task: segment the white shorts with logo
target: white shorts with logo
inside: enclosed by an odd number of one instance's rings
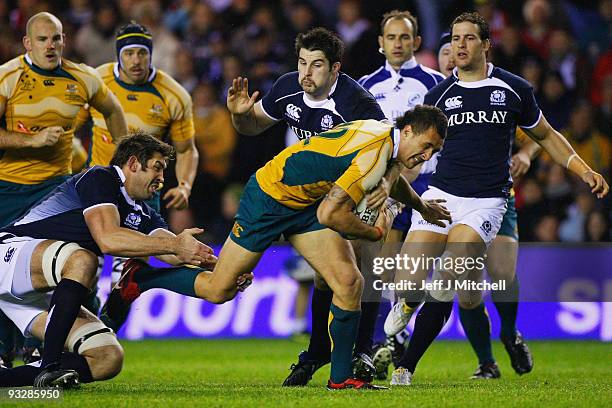
[[[15,324],[24,335],[28,337],[32,336],[28,329],[32,321],[41,313],[48,310],[52,292],[43,293],[35,291],[31,286],[30,269],[30,262],[34,250],[38,244],[45,240],[26,237],[14,237],[6,238],[7,235],[0,233],[0,308]],[[22,283],[18,286],[24,287],[23,282],[29,281],[31,291],[16,295],[13,284],[18,281]]]
[[[421,196],[424,200],[441,199],[447,200],[443,205],[451,212],[452,223],[444,222],[446,226],[442,227],[432,224],[424,220],[420,213],[416,211],[412,211],[412,223],[410,231],[422,230],[435,232],[441,234],[448,235],[449,231],[457,225],[462,224],[469,226],[478,233],[487,246],[492,242],[500,228],[506,209],[506,199],[501,197],[485,198],[472,198],[455,196],[430,185],[428,189]]]

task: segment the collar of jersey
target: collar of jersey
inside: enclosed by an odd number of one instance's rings
[[[114,77],[116,82],[122,87],[128,90],[136,92],[149,92],[154,94],[163,99],[161,95],[157,89],[152,85],[152,83],[156,76],[157,72],[156,68],[154,67],[151,68],[151,72],[146,82],[142,84],[129,84],[121,80],[119,74],[119,67],[118,63],[115,63],[113,69]]]
[[[397,158],[399,150],[399,145],[400,141],[401,133],[400,129],[394,128],[393,129],[393,148],[392,159],[393,159]]]
[[[390,72],[392,77],[405,77],[410,76],[408,71],[409,71],[419,66],[414,55],[412,58],[404,62],[401,66],[399,71],[395,71],[395,69],[390,65],[388,61],[385,62],[385,69]]]
[[[328,97],[320,101],[316,101],[311,99],[310,98],[306,92],[303,93],[303,100],[306,105],[311,108],[320,108],[324,106],[329,102],[327,101],[332,99],[332,96],[336,89],[341,74],[343,73],[339,73],[337,78],[330,90]]]
[[[120,190],[124,198],[127,202],[130,205],[135,209],[133,210],[140,211],[143,215],[149,216],[144,211],[141,205],[139,204],[129,196],[125,188],[125,184],[126,177],[121,168],[113,164],[113,167],[117,173],[120,178],[121,182]]]
[[[52,70],[47,70],[40,67],[34,64],[27,52],[24,56],[24,60],[29,67],[35,72],[41,75],[47,76],[62,77],[68,78],[76,81],[76,79],[69,73],[62,68],[62,60],[60,59],[58,66]]]
[[[491,76],[494,67],[492,63],[487,63],[487,78],[477,81],[469,81],[469,82],[458,80],[458,71],[456,67],[453,69],[452,74],[455,79],[457,84],[463,87],[468,88],[477,88],[482,86],[484,82],[488,80]]]

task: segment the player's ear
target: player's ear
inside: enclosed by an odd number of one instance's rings
[[[415,52],[420,48],[422,41],[422,37],[417,35],[414,40],[413,52]]]
[[[132,155],[133,156],[130,156],[127,162],[127,165],[130,171],[135,172],[137,172],[139,169],[140,162],[138,160],[136,156]]]
[[[22,42],[26,51],[30,52],[32,50],[30,38],[26,35],[25,35],[22,40]]]
[[[383,47],[384,41],[384,39],[382,35],[379,35],[378,38],[378,44],[381,49],[385,47]]]
[[[485,52],[488,52],[491,48],[491,43],[490,39],[487,39],[483,41],[483,48]]]

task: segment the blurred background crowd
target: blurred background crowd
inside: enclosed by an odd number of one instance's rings
[[[612,0],[539,0],[517,1],[483,0],[377,0],[104,0],[0,0],[0,63],[24,52],[21,41],[28,18],[39,11],[51,11],[62,20],[66,37],[65,58],[95,66],[115,60],[114,35],[119,26],[132,20],[147,26],[153,35],[153,64],[171,75],[189,91],[193,97],[197,144],[200,154],[199,172],[190,201],[190,209],[166,215],[175,231],[195,225],[206,228],[206,241],[223,242],[232,224],[243,184],[251,174],[285,146],[287,125],[278,124],[259,136],[243,136],[235,132],[225,105],[225,93],[232,79],[239,75],[248,77],[251,89],[266,93],[279,75],[297,69],[293,46],[296,34],[317,26],[324,26],[337,32],[346,44],[342,70],[356,79],[377,69],[385,60],[378,50],[379,22],[383,13],[393,9],[407,9],[418,17],[423,44],[416,56],[419,62],[437,70],[437,41],[454,17],[464,11],[475,10],[485,16],[491,27],[493,49],[489,58],[496,65],[522,76],[533,85],[540,105],[549,122],[564,135],[592,168],[611,180],[612,140]],[[611,240],[610,195],[604,203],[596,199],[562,168],[542,154],[532,165],[529,173],[515,184],[521,242],[598,242]],[[88,146],[89,135],[86,129],[79,135]]]

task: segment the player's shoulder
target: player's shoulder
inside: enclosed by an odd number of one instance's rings
[[[0,78],[8,74],[19,70],[23,70],[25,67],[23,60],[24,56],[20,54],[20,56],[14,58],[6,62],[0,66]]]
[[[95,68],[95,69],[102,78],[110,77],[114,77],[114,72],[115,64],[117,64],[113,62],[109,62],[101,65]]]
[[[528,81],[521,77],[499,67],[495,66],[491,72],[490,77],[501,81],[505,83],[513,89],[516,90],[530,89],[532,86]]]
[[[181,103],[186,104],[191,103],[191,97],[188,91],[177,81],[164,71],[156,69],[157,70],[153,73],[154,77],[152,81],[153,86],[160,92],[164,100],[171,98],[177,98]]]
[[[75,178],[75,186],[78,186],[81,182],[85,181],[89,184],[93,183],[99,185],[102,183],[114,183],[120,186],[122,182],[117,170],[115,170],[114,166],[94,166],[83,172],[78,175],[79,177]]]
[[[66,59],[62,59],[62,70],[80,79],[100,78],[98,71],[94,68],[86,64],[82,63],[77,63]]]
[[[299,83],[299,75],[297,71],[293,71],[284,74],[281,76],[274,82],[273,87],[275,95],[281,97],[285,95],[288,95],[303,91]]]
[[[370,92],[366,90],[366,89],[350,76],[346,74],[341,72],[338,77],[336,89],[333,95],[334,99],[338,96],[346,98],[350,98],[350,100],[355,100],[351,98],[362,97],[373,98]]]
[[[391,77],[391,75],[384,65],[373,72],[360,78],[357,82],[366,89],[370,89],[373,86]]]

